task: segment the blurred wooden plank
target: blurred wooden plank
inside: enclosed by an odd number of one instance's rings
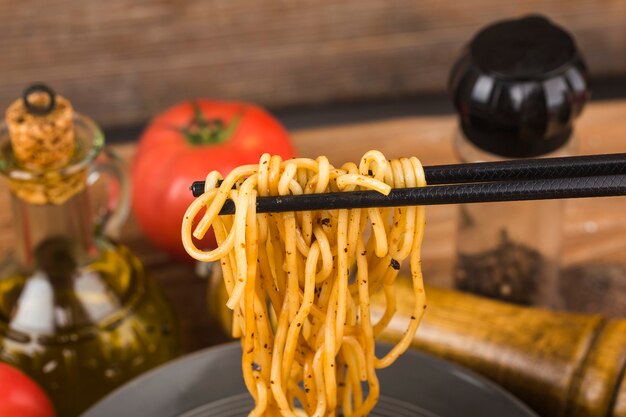
[[[452,143],[456,123],[454,116],[433,116],[429,117],[405,117],[393,120],[339,126],[331,128],[309,129],[294,134],[301,155],[316,155],[321,151],[337,164],[358,158],[368,149],[379,149],[391,158],[409,155],[418,156],[425,165],[452,163],[456,161]],[[626,258],[626,219],[623,215],[626,197],[595,199],[579,199],[566,201],[564,252],[565,266],[586,262],[598,261],[623,263]],[[626,152],[626,101],[594,102],[587,108],[577,124],[580,154],[592,154]],[[454,252],[454,235],[456,228],[456,208],[452,206],[428,207],[428,222],[423,249],[425,276],[429,283],[448,287],[451,283],[451,269]]]
[[[379,149],[391,158],[409,155],[419,156],[425,165],[452,163],[456,161],[452,143],[456,122],[453,116],[431,116],[427,117],[406,117],[390,120],[366,122],[293,131],[293,139],[300,155],[314,157],[323,153],[336,165],[359,158],[366,150]],[[619,198],[581,199],[567,201],[564,229],[564,261],[566,266],[587,262],[614,262],[623,263],[626,258],[626,217],[622,215],[626,202],[626,197]],[[578,124],[578,136],[580,143],[580,153],[587,154],[626,152],[626,101],[593,102],[583,114]],[[456,217],[456,206],[432,206],[427,209],[428,224],[423,248],[424,274],[428,283],[443,286],[451,286],[452,261],[455,249]],[[131,223],[128,232],[137,242],[137,249],[140,250],[143,241],[135,224]],[[143,256],[150,256],[149,264],[165,262],[157,251],[153,249]],[[135,146],[131,144],[117,148],[128,158],[132,155]],[[163,275],[162,280],[177,280],[182,278]]]
[[[293,132],[293,139],[301,156],[327,155],[334,164],[357,159],[367,150],[378,149],[390,157],[413,155],[420,157],[425,165],[455,162],[452,140],[456,122],[453,116],[430,116],[426,117],[410,117],[307,129]],[[191,351],[220,341],[222,337],[208,319],[205,293],[207,284],[195,275],[193,265],[175,263],[145,240],[136,222],[131,218],[128,223],[122,241],[135,251],[155,277],[160,281],[173,303],[182,323],[185,349]],[[626,203],[626,197],[570,200],[566,203],[565,238],[564,256],[566,265],[584,262],[617,262],[623,264],[626,257],[626,218],[623,214]],[[451,270],[455,247],[456,207],[452,206],[428,206],[426,236],[423,249],[423,267],[427,283],[448,287],[451,282]],[[582,116],[578,125],[581,153],[626,152],[626,101],[593,102]],[[0,192],[0,253],[4,253],[14,245],[9,192]],[[128,164],[135,152],[134,143],[114,147]]]
[[[574,33],[594,75],[623,74],[626,70],[623,52],[626,47],[626,2],[622,0],[523,0],[513,1],[481,0],[463,3],[428,0],[343,0],[307,0],[295,2],[272,0],[257,2],[243,0],[181,1],[159,0],[110,0],[103,2],[66,0],[52,4],[42,0],[19,2],[0,0],[0,27],[4,28],[0,44],[4,55],[0,65],[0,106],[5,107],[29,83],[43,79],[71,99],[79,111],[90,115],[107,127],[141,123],[166,106],[190,97],[203,96],[251,100],[271,107],[402,95],[445,90],[448,70],[460,50],[476,30],[494,20],[535,12],[545,14]]]

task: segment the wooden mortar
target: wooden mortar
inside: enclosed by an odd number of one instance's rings
[[[609,417],[626,416],[626,386],[624,373],[626,361],[626,320],[609,320],[600,316],[560,313],[533,308],[522,307],[449,290],[427,288],[428,308],[412,344],[417,348],[466,366],[500,384],[545,417]],[[383,340],[393,342],[402,335],[411,312],[411,292],[399,290],[398,294],[397,315],[382,336]],[[371,308],[380,311],[383,305],[378,297]],[[400,280],[400,286],[409,284],[406,280]]]

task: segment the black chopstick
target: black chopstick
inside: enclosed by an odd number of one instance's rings
[[[380,207],[398,207],[403,206],[513,201],[616,196],[626,195],[626,174],[616,175],[513,181],[452,185],[431,186],[419,188],[405,188],[393,189],[388,196],[375,191],[365,191],[296,195],[273,197],[258,197],[257,202],[257,213],[357,208]],[[220,212],[221,215],[234,214],[236,204],[231,200],[227,200]]]
[[[567,157],[513,160],[490,162],[433,166],[424,168],[428,185],[467,183],[512,180],[529,180],[599,176],[608,175],[626,174],[626,152],[616,154],[608,154]]]
[[[463,164],[442,165],[424,167],[427,182],[429,185],[471,183],[512,180],[529,180],[582,177],[626,174],[626,153],[569,157],[517,160]],[[190,188],[196,198],[204,192],[204,181],[195,181]]]

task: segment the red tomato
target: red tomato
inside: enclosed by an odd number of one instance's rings
[[[193,199],[189,187],[194,180],[203,180],[210,171],[217,170],[225,177],[233,168],[243,164],[257,163],[264,151],[286,158],[294,157],[294,149],[284,128],[268,113],[255,105],[237,102],[219,102],[200,99],[181,103],[156,116],[142,134],[132,169],[133,211],[143,231],[156,246],[182,260],[191,260],[182,247],[180,236],[181,222],[186,209]],[[212,234],[203,239],[199,247],[212,248],[216,245]]]
[[[46,395],[38,385],[23,373],[5,363],[0,363],[0,416],[7,417],[54,417],[55,413],[52,405]]]

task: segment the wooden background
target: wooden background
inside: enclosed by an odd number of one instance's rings
[[[47,82],[72,100],[78,110],[95,118],[106,128],[141,124],[158,111],[182,99],[201,96],[251,100],[275,109],[287,106],[393,97],[444,91],[449,68],[462,47],[481,26],[498,19],[534,12],[544,13],[574,33],[595,78],[626,73],[626,0],[535,0],[513,1],[490,0],[462,1],[421,0],[261,0],[111,0],[103,1],[61,0],[52,2],[44,0],[0,0],[0,52],[0,107],[4,108],[30,83],[38,80]]]
[[[584,295],[572,309],[587,313],[608,312],[609,306],[614,306],[622,317],[626,308],[626,218],[623,214],[626,206],[626,197],[575,199],[566,201],[564,228],[564,267],[571,268],[586,264],[601,274],[610,270],[599,286],[597,281],[578,281],[572,284]],[[426,166],[456,162],[452,141],[457,119],[451,115],[419,116],[415,115],[382,120],[339,124],[327,126],[294,130],[291,135],[299,154],[307,156],[326,154],[334,165],[340,165],[344,162],[358,159],[366,150],[379,149],[391,158],[417,154]],[[122,241],[136,253],[163,287],[171,300],[181,323],[185,353],[225,340],[208,315],[207,296],[207,282],[195,274],[193,265],[175,262],[150,244],[141,232],[135,220],[131,217],[124,230]],[[457,206],[428,206],[426,234],[422,251],[424,276],[427,284],[445,287],[451,287],[457,223]],[[580,154],[626,152],[626,99],[591,103],[579,120]],[[5,254],[15,246],[15,234],[9,193],[4,181],[0,181],[0,254]],[[115,146],[114,148],[128,165],[137,149],[134,142]]]
[[[32,81],[43,80],[72,100],[76,108],[108,128],[139,126],[163,108],[185,98],[201,96],[251,100],[280,111],[307,128],[291,130],[301,155],[328,154],[335,163],[356,158],[366,149],[379,148],[391,156],[418,154],[429,164],[454,162],[451,140],[456,121],[451,115],[432,115],[432,108],[442,108],[449,68],[467,42],[479,28],[495,20],[534,12],[545,14],[574,34],[595,78],[626,77],[626,0],[476,0],[464,2],[437,0],[258,0],[194,0],[20,1],[0,0],[0,52],[0,107],[4,108]],[[581,200],[569,204],[566,225],[566,265],[597,263],[622,265],[626,251],[623,205]],[[146,242],[135,223],[130,221],[125,240],[162,282],[181,316],[188,352],[211,343],[203,294],[207,284],[194,275],[193,266],[174,263]],[[583,140],[582,153],[625,152],[626,106],[624,102],[592,104],[578,123]],[[438,207],[429,210],[428,244],[424,247],[429,283],[448,287],[454,247],[455,207]],[[0,254],[14,243],[7,191],[0,193]],[[372,106],[372,100],[417,96],[418,100],[397,107],[386,100]],[[135,147],[131,143],[118,148],[128,162]],[[315,123],[306,123],[304,113],[316,114]],[[328,103],[345,103],[340,112]],[[136,130],[133,134],[117,137],[127,141],[134,139]],[[317,105],[313,111],[302,112],[302,107]]]

